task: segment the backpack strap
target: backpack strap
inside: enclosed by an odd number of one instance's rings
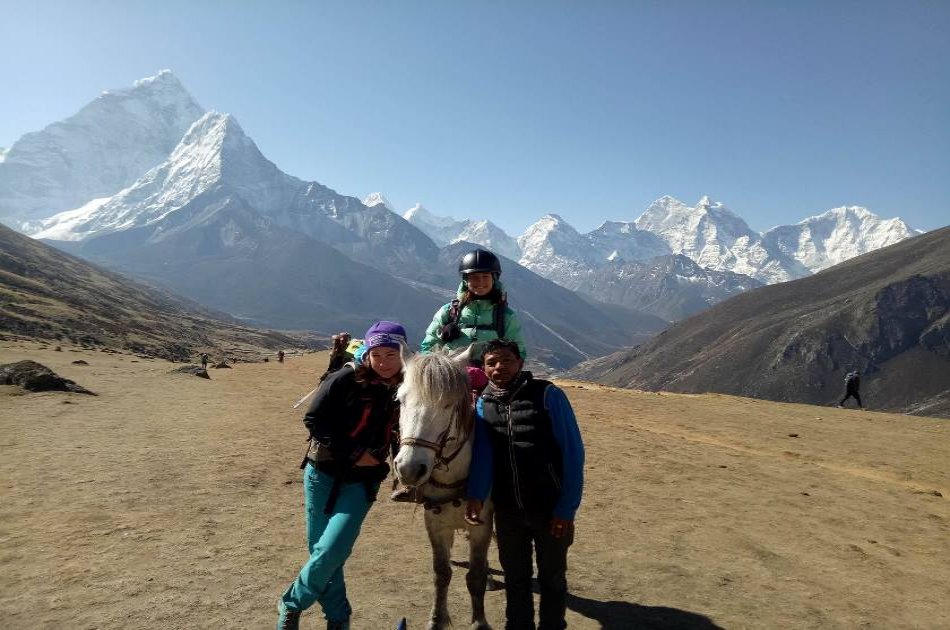
[[[503,339],[505,334],[505,328],[506,324],[505,317],[505,312],[507,308],[507,293],[502,293],[501,297],[495,306],[494,313],[494,329],[497,335],[498,339]]]
[[[453,299],[451,302],[450,307],[448,311],[448,319],[447,323],[453,323],[458,324],[461,314],[460,303],[460,299]]]

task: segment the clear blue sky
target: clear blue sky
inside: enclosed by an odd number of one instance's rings
[[[402,211],[418,200],[437,214],[490,218],[515,236],[544,212],[558,212],[580,230],[591,230],[605,218],[632,220],[654,199],[667,193],[693,204],[703,193],[724,202],[760,231],[844,204],[864,205],[882,216],[901,216],[917,228],[932,229],[950,222],[950,1],[925,2],[589,1],[276,2],[0,0],[0,146],[71,114],[104,89],[121,87],[170,67],[203,106],[234,114],[262,151],[284,171],[359,197],[379,189]]]

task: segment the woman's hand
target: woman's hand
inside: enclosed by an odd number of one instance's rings
[[[480,515],[483,508],[483,502],[476,499],[469,499],[466,506],[465,517],[466,522],[472,525],[481,525],[485,522],[481,519]]]
[[[381,462],[367,451],[364,451],[360,458],[355,462],[355,466],[377,466],[381,464]]]

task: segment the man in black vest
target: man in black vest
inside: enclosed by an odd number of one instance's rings
[[[531,580],[533,572],[532,552],[536,553],[540,591],[539,630],[561,630],[565,627],[567,550],[573,541],[575,513],[580,504],[583,486],[584,447],[574,413],[563,391],[547,381],[533,378],[530,372],[524,371],[518,345],[508,340],[492,340],[485,345],[483,363],[489,383],[476,404],[474,453],[469,473],[467,520],[477,524],[484,500],[490,495],[495,505],[495,521],[500,561],[505,574],[507,630],[535,630]]]

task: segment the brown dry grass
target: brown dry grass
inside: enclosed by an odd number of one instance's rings
[[[947,421],[766,402],[718,395],[662,395],[563,383],[579,415],[588,450],[587,482],[569,567],[571,628],[668,628],[950,628],[947,600],[950,569],[950,425]],[[212,381],[169,373],[171,363],[93,352],[54,352],[27,341],[0,344],[0,364],[31,357],[100,394],[96,397],[58,393],[26,394],[0,387],[0,628],[272,628],[276,599],[305,558],[299,459],[305,447],[299,413],[289,405],[309,389],[326,361],[323,354],[211,371]],[[423,627],[430,600],[429,552],[420,515],[409,507],[380,500],[371,512],[347,570],[356,628],[391,628],[405,614],[412,628]],[[449,598],[458,627],[468,619],[462,569],[458,569]],[[502,628],[503,592],[487,595],[488,619]],[[304,628],[323,627],[313,612],[304,618]],[[90,366],[70,365],[82,357]]]

